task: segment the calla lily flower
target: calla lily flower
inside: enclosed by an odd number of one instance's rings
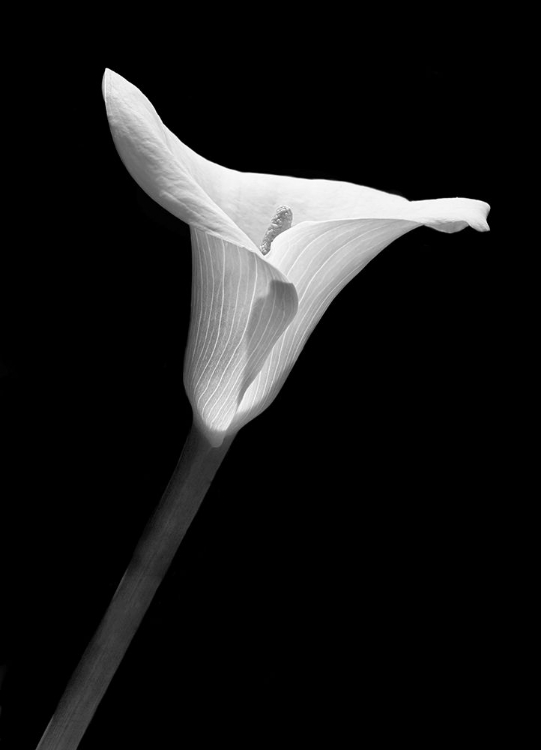
[[[478,200],[459,198],[411,201],[396,195],[345,182],[240,172],[212,163],[186,146],[164,125],[146,95],[122,77],[107,68],[103,80],[103,93],[114,143],[128,171],[144,191],[159,204],[191,227],[193,258],[192,312],[185,362],[184,381],[196,423],[212,445],[217,446],[268,407],[279,392],[314,327],[336,295],[368,262],[398,237],[422,225],[444,232],[456,232],[469,226],[478,231],[487,231],[488,204]]]

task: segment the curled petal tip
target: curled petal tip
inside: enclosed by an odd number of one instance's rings
[[[439,231],[447,233],[453,233],[461,230],[468,226],[477,231],[483,232],[490,230],[486,218],[490,209],[489,204],[479,200],[458,197],[421,201],[415,201],[411,203],[411,216],[414,220],[427,225]]]
[[[121,77],[109,68],[105,68],[102,79],[102,90],[103,98],[107,104],[107,98],[109,94],[112,80],[116,77],[118,79]]]
[[[484,217],[482,221],[482,231],[490,231],[490,227],[487,220],[488,215],[491,209],[490,205],[487,203],[485,203],[485,213]]]
[[[490,209],[490,205],[482,201],[471,201],[473,209],[468,219],[469,225],[474,229],[481,232],[485,232],[490,231],[490,228],[487,219]]]
[[[108,75],[110,71],[106,68],[103,75],[102,80],[102,92],[104,100],[106,100],[107,96]]]

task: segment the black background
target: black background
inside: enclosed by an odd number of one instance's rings
[[[129,177],[113,146],[101,94],[102,71],[109,66],[147,94],[168,127],[198,153],[229,168],[345,180],[420,199],[461,196],[491,203],[490,234],[467,230],[452,236],[421,228],[395,241],[344,289],[321,320],[274,405],[239,433],[80,748],[200,746],[226,741],[251,747],[288,742],[342,747],[349,739],[405,737],[432,747],[497,728],[502,662],[493,658],[501,638],[502,592],[506,587],[506,551],[500,540],[503,510],[485,484],[493,470],[495,326],[491,280],[499,214],[492,133],[496,108],[495,61],[481,40],[445,45],[437,41],[396,54],[383,42],[379,54],[363,55],[363,37],[381,32],[365,29],[340,40],[337,27],[307,28],[293,40],[286,19],[275,19],[252,36],[209,17],[210,38],[187,25],[175,45],[164,40],[160,56],[140,39],[126,53],[104,23],[103,36],[81,50],[74,34],[64,55],[50,46],[35,58],[31,80],[19,69],[14,103],[13,148],[23,141],[16,234],[3,260],[2,419],[5,440],[2,486],[2,655],[7,666],[3,687],[2,748],[34,748],[72,671],[112,595],[136,542],[176,463],[192,418],[182,383],[183,356],[189,322],[191,271],[189,229],[152,202]],[[162,17],[146,31],[150,38],[168,21]]]

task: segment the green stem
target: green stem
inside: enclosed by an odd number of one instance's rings
[[[219,448],[212,447],[196,427],[192,426],[174,473],[153,516],[145,529],[127,569],[97,630],[82,657],[36,750],[75,750],[82,738],[168,568],[216,473],[234,437],[227,438]]]

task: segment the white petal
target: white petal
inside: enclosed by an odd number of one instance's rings
[[[405,198],[347,182],[239,172],[213,163],[197,154],[183,143],[166,127],[145,95],[124,78],[110,70],[106,70],[103,79],[103,89],[107,113],[115,145],[130,174],[151,197],[180,219],[205,231],[222,236],[225,240],[254,249],[259,246],[277,207],[285,204],[292,209],[294,223],[337,219],[378,217],[393,209],[398,212],[411,205]]]
[[[184,381],[194,412],[194,416],[213,444],[218,446],[228,432],[244,393],[258,373],[274,345],[294,317],[297,310],[297,293],[280,271],[264,261],[263,256],[192,227],[193,261],[192,311],[185,365]]]
[[[256,250],[256,246],[216,202],[218,198],[222,179],[221,168],[205,160],[183,144],[164,125],[150,102],[139,89],[117,74],[107,68],[103,78],[103,94],[114,143],[123,162],[134,179],[148,195],[178,218],[205,231],[216,233],[226,240]]]
[[[277,395],[314,327],[338,292],[376,255],[398,237],[424,224],[442,231],[458,231],[468,225],[480,231],[488,230],[486,219],[489,209],[488,204],[478,201],[458,198],[415,202],[404,201],[399,211],[394,207],[379,207],[379,218],[361,219],[350,219],[322,222],[308,222],[295,226],[277,238],[267,258],[296,286],[299,302],[298,312],[293,321],[274,348],[257,377],[246,392],[235,418],[235,426],[241,426],[265,409]]]
[[[215,359],[209,346],[204,349],[203,359],[193,364],[203,368],[200,381],[187,383],[192,389],[192,402],[216,435],[236,430],[266,408],[277,394],[315,324],[341,288],[376,254],[400,235],[423,224],[440,231],[455,232],[469,225],[482,232],[487,229],[488,204],[463,198],[410,202],[398,196],[350,183],[238,172],[210,162],[188,148],[164,126],[148,99],[129,82],[107,69],[103,81],[104,98],[115,144],[127,168],[143,189],[167,210],[199,230],[194,236],[207,233],[208,248],[201,251],[201,257],[212,258],[205,294],[209,294],[209,281],[219,265],[217,248],[220,239],[235,254],[246,253],[246,276],[270,263],[298,288],[299,310],[294,321],[274,347],[261,369],[262,354],[288,325],[279,323],[281,306],[288,310],[283,321],[293,318],[294,297],[283,275],[274,290],[264,271],[267,285],[262,309],[271,316],[271,336],[261,335],[265,344],[247,356],[247,377],[235,369],[242,359],[229,344],[235,337],[234,301],[225,302],[226,320],[221,324],[215,298],[208,297],[200,308],[211,311],[218,329],[215,345],[219,355],[216,373],[210,368]],[[264,262],[256,253],[276,208],[285,204],[292,209],[295,226],[275,240]],[[233,390],[222,406],[212,386],[220,390],[225,378]],[[246,340],[238,339],[240,353],[246,345]],[[208,342],[215,340],[209,327]],[[227,297],[233,290],[226,284]]]

